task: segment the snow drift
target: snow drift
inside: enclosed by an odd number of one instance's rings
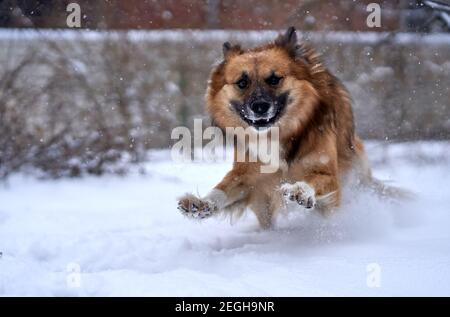
[[[144,296],[216,296],[388,295],[450,295],[450,213],[448,143],[369,144],[367,148],[375,167],[375,176],[416,192],[416,200],[402,203],[386,201],[364,191],[357,193],[347,188],[342,212],[327,220],[307,211],[297,209],[280,218],[275,229],[270,231],[259,230],[253,214],[249,213],[233,225],[220,217],[198,222],[184,218],[176,209],[176,196],[190,190],[206,193],[229,168],[229,163],[199,163],[173,164],[167,151],[152,152],[150,161],[137,172],[124,177],[114,176],[54,181],[40,180],[30,176],[16,176],[0,189],[0,295],[91,296],[135,295]],[[376,267],[376,284],[370,283]]]

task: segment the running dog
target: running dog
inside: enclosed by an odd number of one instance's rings
[[[314,209],[325,215],[332,213],[340,204],[343,177],[354,170],[362,183],[374,183],[362,142],[355,132],[351,100],[345,87],[322,63],[318,54],[306,44],[298,43],[295,29],[291,27],[271,43],[247,50],[227,42],[223,44],[223,61],[212,70],[206,94],[207,109],[215,125],[224,130],[228,127],[252,128],[258,133],[272,127],[279,127],[280,168],[275,173],[260,173],[261,162],[234,162],[232,169],[205,198],[187,194],[179,199],[178,208],[185,215],[195,218],[204,218],[223,211],[252,209],[262,228],[270,228],[276,215],[289,202],[293,202],[305,208]]]

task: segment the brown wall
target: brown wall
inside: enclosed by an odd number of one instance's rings
[[[273,29],[281,29],[291,25],[303,30],[328,30],[379,31],[404,30],[408,26],[404,17],[415,8],[415,0],[360,0],[356,1],[350,0],[337,1],[323,0],[286,0],[282,1],[272,0],[171,0],[162,1],[152,0],[111,0],[107,1],[77,0],[38,0],[34,1],[6,0],[0,4],[0,25],[8,27],[32,26],[37,27],[61,28],[66,27],[65,22],[66,17],[65,6],[70,2],[76,2],[80,4],[83,16],[82,27],[96,29],[171,29],[175,28],[188,29],[242,29],[246,30]],[[369,29],[366,25],[367,14],[366,7],[369,2],[376,2],[380,4],[382,9],[382,28]]]

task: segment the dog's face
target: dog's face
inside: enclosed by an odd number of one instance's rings
[[[229,95],[231,98],[227,101],[231,106],[231,110],[242,119],[245,123],[258,129],[274,125],[284,112],[289,99],[289,88],[286,82],[288,82],[289,68],[281,62],[285,57],[282,53],[272,49],[267,51],[243,54],[230,59],[225,71],[225,78],[226,82],[231,83],[229,90]]]
[[[294,30],[289,30],[286,34],[280,37],[272,44],[245,51],[238,46],[232,46],[228,43],[224,43],[224,61],[212,72],[207,95],[208,107],[215,123],[221,128],[232,127],[252,127],[259,130],[273,126],[283,126],[283,129],[296,129],[303,117],[309,116],[316,99],[316,93],[312,85],[308,80],[310,76],[308,66],[296,58],[297,41]]]

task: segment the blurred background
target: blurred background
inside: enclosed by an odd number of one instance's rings
[[[169,148],[173,141],[170,137],[171,129],[181,125],[191,127],[195,118],[207,118],[204,111],[204,96],[207,78],[213,64],[221,59],[221,46],[224,41],[239,42],[245,47],[272,40],[278,32],[291,25],[296,26],[303,40],[311,42],[322,54],[326,64],[345,84],[353,97],[357,131],[365,139],[382,140],[387,143],[416,140],[450,140],[450,1],[400,0],[396,1],[262,0],[258,1],[212,0],[140,0],[56,1],[0,0],[0,152],[0,180],[18,171],[37,171],[41,177],[81,176],[85,174],[124,173],[129,163],[146,161],[149,149]],[[381,27],[369,27],[367,7],[372,2],[381,6]],[[78,4],[80,9],[80,27],[69,27],[67,6],[72,3]]]

